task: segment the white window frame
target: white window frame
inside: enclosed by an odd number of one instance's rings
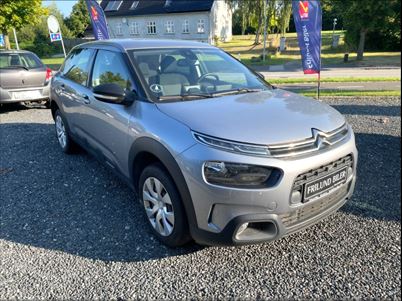
[[[122,24],[123,23],[117,23],[116,26],[116,35],[121,36],[123,35]]]
[[[190,20],[184,20],[182,26],[182,33],[184,34],[188,34],[190,33],[189,24],[190,26],[189,21]]]
[[[206,32],[205,29],[205,19],[199,19],[197,25],[197,33],[202,34]]]
[[[114,1],[109,1],[106,6],[105,11],[118,11],[120,7],[123,2],[122,0],[112,0]]]
[[[139,1],[137,0],[133,2],[130,8],[130,10],[134,10],[138,7]]]
[[[168,20],[167,22],[166,20],[165,27],[165,33],[168,34],[174,34],[175,32],[174,21],[170,20]]]
[[[134,21],[130,23],[129,30],[129,34],[132,35],[139,35],[139,26],[138,22]]]
[[[147,34],[150,35],[156,35],[157,33],[157,29],[156,22],[154,21],[148,21],[147,24]]]

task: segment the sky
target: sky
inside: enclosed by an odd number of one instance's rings
[[[56,3],[57,7],[65,17],[69,16],[72,10],[73,5],[78,1],[76,0],[48,0],[46,1],[42,1],[42,5],[45,6],[47,6],[53,3],[53,2]]]

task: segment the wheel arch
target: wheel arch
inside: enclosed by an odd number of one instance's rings
[[[56,102],[57,101],[51,100],[50,101],[50,108],[53,119],[54,121],[55,117],[55,114],[58,109],[60,109]]]
[[[135,191],[138,193],[139,178],[143,169],[150,164],[157,162],[163,165],[163,166],[169,174],[173,181],[181,197],[186,212],[191,233],[193,228],[197,226],[196,217],[192,200],[187,184],[179,166],[175,159],[168,149],[159,142],[149,137],[143,137],[137,139],[130,148],[129,159],[129,168],[131,181],[133,184]]]

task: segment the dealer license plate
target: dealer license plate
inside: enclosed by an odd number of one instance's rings
[[[33,90],[29,91],[23,91],[13,92],[13,99],[20,100],[25,100],[38,99],[42,97],[42,94],[40,90]]]
[[[348,167],[343,168],[338,170],[332,173],[321,178],[305,184],[304,195],[304,199],[310,199],[314,197],[332,189],[335,187],[345,183],[347,179],[347,175]]]

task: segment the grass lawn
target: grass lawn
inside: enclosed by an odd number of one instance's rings
[[[333,83],[352,82],[397,82],[401,80],[399,77],[331,77],[325,78],[321,78],[321,83],[330,83],[335,82]],[[286,78],[284,79],[270,79],[268,83],[275,84],[288,84],[309,83],[316,83],[318,79],[314,78]]]
[[[43,58],[41,59],[44,64],[49,65],[60,65],[64,62],[64,58]]]
[[[263,53],[262,37],[260,45],[253,45],[254,41],[254,35],[242,36],[234,36],[232,41],[224,43],[220,42],[217,46],[230,53],[237,58],[240,58],[242,62],[248,65],[276,65],[288,63],[292,63],[299,64],[301,58],[296,33],[290,33],[286,35],[287,41],[287,50],[281,53],[276,53],[274,45],[279,37],[276,35],[268,35],[267,44],[267,54],[266,61],[256,61],[253,57],[257,58]],[[346,49],[344,42],[344,31],[337,31],[334,33],[340,35],[340,45],[335,49],[331,49],[332,37],[332,31],[324,31],[322,34],[322,66],[334,66],[334,65],[347,67],[360,66],[364,67],[375,66],[401,66],[401,52],[365,52],[365,56],[363,61],[356,61],[357,54],[353,52],[349,53],[349,62],[344,64],[343,60]]]
[[[375,90],[369,91],[347,90],[323,90],[319,93],[321,97],[328,96],[401,96],[401,91],[387,90]],[[317,97],[317,91],[315,90],[298,90],[297,93],[305,96],[312,97]]]

